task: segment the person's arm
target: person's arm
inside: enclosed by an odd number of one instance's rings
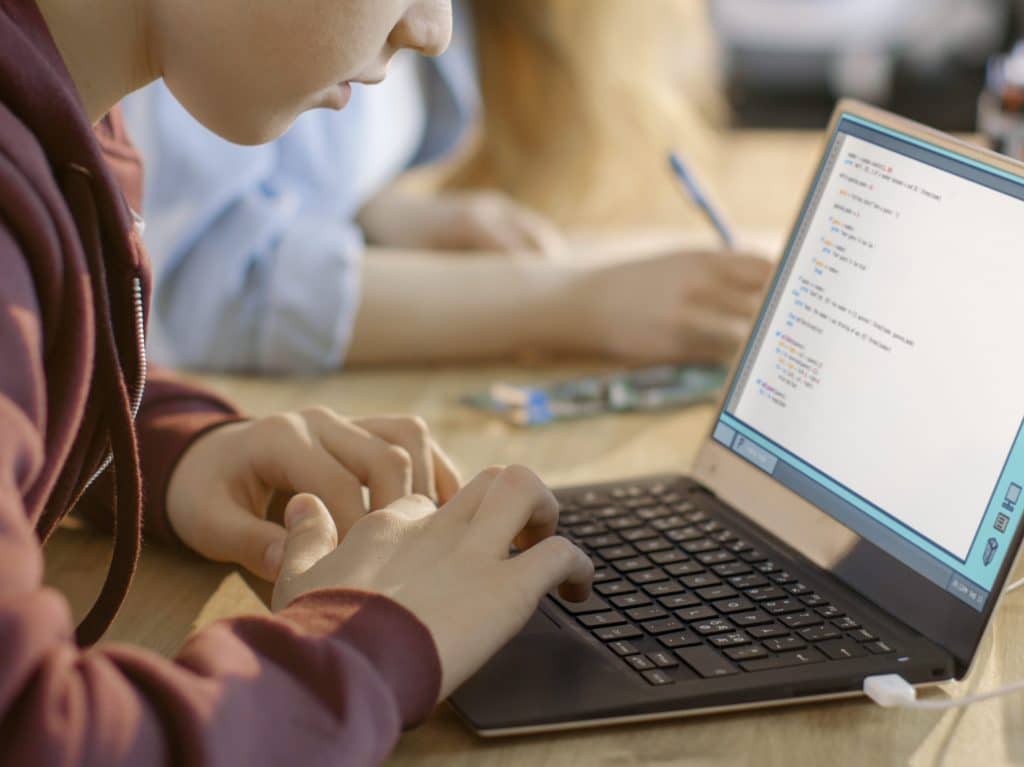
[[[375,363],[501,359],[527,353],[563,353],[605,356],[634,362],[728,362],[744,338],[772,268],[769,262],[751,256],[700,251],[680,252],[617,263],[591,264],[537,260],[433,255],[393,252],[371,252],[364,261],[363,296],[348,354],[349,363]]]
[[[130,647],[110,644],[85,651],[76,645],[71,610],[62,595],[43,584],[43,552],[26,509],[26,496],[45,463],[46,385],[43,370],[43,336],[33,280],[14,238],[0,225],[0,378],[0,641],[4,649],[0,666],[0,730],[3,734],[2,764],[134,765],[138,764],[275,765],[290,762],[362,765],[380,762],[395,742],[400,729],[424,718],[437,700],[442,676],[432,634],[412,613],[391,600],[365,590],[328,589],[308,598],[294,591],[287,607],[272,617],[245,617],[217,623],[193,637],[173,661]]]

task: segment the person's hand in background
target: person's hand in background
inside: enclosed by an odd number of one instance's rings
[[[358,219],[369,243],[380,247],[412,250],[465,251],[556,257],[564,252],[565,246],[561,232],[550,220],[497,191],[419,194],[396,187],[388,187],[363,206]]]
[[[774,265],[763,258],[743,254],[702,251],[690,251],[583,268],[568,289],[564,306],[565,315],[562,323],[568,334],[561,344],[585,352],[636,362],[672,362],[729,363],[748,333]]]
[[[347,419],[326,408],[317,407],[221,426],[199,437],[182,456],[170,479],[167,494],[167,514],[171,527],[186,545],[213,561],[237,563],[266,580],[276,579],[283,555],[285,528],[265,518],[273,493],[309,493],[319,497],[329,511],[338,534],[344,536],[351,526],[371,510],[380,509],[414,492],[444,504],[459,490],[460,480],[454,466],[433,441],[422,419],[405,417]],[[364,487],[369,491],[369,506],[364,500]]]
[[[284,560],[271,603],[279,611],[304,594],[326,588],[350,588],[385,595],[415,614],[433,636],[442,667],[441,700],[449,695],[524,626],[545,594],[560,585],[564,598],[586,600],[594,570],[591,559],[567,539],[554,536],[558,514],[557,500],[533,473],[521,467],[488,470],[479,475],[439,511],[427,497],[409,496],[358,520],[338,546],[334,523],[326,508],[312,495],[295,496],[284,512],[288,529]],[[523,552],[510,558],[512,542]]]

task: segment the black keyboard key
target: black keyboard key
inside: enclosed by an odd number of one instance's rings
[[[706,538],[702,538],[694,540],[688,541],[681,543],[681,548],[692,555],[704,552],[715,550],[719,548],[718,544]]]
[[[687,522],[682,516],[676,515],[671,515],[655,519],[650,522],[650,526],[660,532],[666,532],[670,530],[686,526]]]
[[[645,569],[650,568],[652,563],[645,556],[640,556],[619,560],[613,563],[613,567],[619,572],[623,574]]]
[[[736,627],[729,621],[722,618],[716,618],[709,620],[692,624],[691,628],[702,635],[706,636],[733,631]]]
[[[769,561],[754,563],[753,566],[756,571],[766,574],[777,572],[779,569],[778,565],[769,560]]]
[[[754,609],[754,604],[744,597],[734,596],[735,597],[720,599],[712,603],[715,609],[724,614],[740,613]]]
[[[712,574],[707,572],[702,572],[680,578],[681,582],[690,589],[697,589],[717,585],[721,583],[720,579]]]
[[[733,555],[721,550],[718,550],[697,554],[696,559],[706,566],[711,566],[732,562],[736,559]]]
[[[825,604],[826,600],[818,594],[812,593],[807,595],[800,597],[801,601],[806,605],[812,607],[816,607]]]
[[[729,543],[734,541],[738,538],[731,530],[722,530],[715,533],[711,536],[713,540],[721,544]]]
[[[658,533],[649,527],[635,527],[637,528],[623,530],[619,533],[623,540],[631,542],[635,542],[658,537]]]
[[[660,569],[649,569],[641,571],[629,573],[628,577],[632,582],[639,585],[668,580],[668,576]]]
[[[807,646],[803,639],[793,635],[788,635],[783,637],[767,639],[763,644],[767,649],[773,652],[783,652],[798,649]]]
[[[607,507],[598,508],[591,511],[592,517],[596,520],[604,520],[611,519],[626,513],[624,509],[616,506],[605,506]]]
[[[570,527],[586,523],[590,521],[589,513],[581,511],[575,511],[567,513],[564,512],[559,515],[559,524],[565,527]]]
[[[722,531],[722,527],[720,523],[715,520],[707,520],[709,521],[702,522],[698,525],[705,533],[710,535]]]
[[[803,611],[783,616],[780,621],[790,628],[794,629],[817,625],[823,622],[820,616],[809,611]]]
[[[877,637],[871,632],[866,629],[861,628],[850,632],[849,636],[859,642],[868,642],[877,640]]]
[[[695,573],[704,572],[705,568],[697,562],[691,560],[669,564],[664,567],[665,572],[675,577],[678,577]]]
[[[694,526],[689,526],[672,530],[666,533],[666,537],[670,540],[680,544],[695,541],[700,539],[704,539],[704,532]]]
[[[633,668],[638,671],[643,671],[655,668],[655,664],[644,655],[632,655],[624,658],[625,661]]]
[[[860,644],[848,639],[837,639],[829,641],[817,643],[817,648],[823,652],[831,659],[836,660],[864,657],[868,654]]]
[[[758,602],[783,599],[787,596],[778,586],[761,586],[747,589],[744,592],[748,598]]]
[[[796,578],[786,571],[781,570],[770,575],[771,580],[779,584],[789,584],[795,582]]]
[[[740,632],[731,632],[711,636],[709,641],[714,645],[719,648],[733,647],[750,643],[750,639],[744,634]]]
[[[604,493],[596,491],[586,491],[571,499],[571,502],[582,508],[593,508],[608,505],[610,502],[610,497]]]
[[[792,596],[802,596],[811,593],[811,589],[801,582],[794,582],[794,583],[786,585],[786,589]]]
[[[813,648],[805,648],[800,650],[772,655],[768,657],[741,663],[742,668],[749,672],[760,671],[795,666],[807,665],[825,661],[825,656]]]
[[[757,610],[729,615],[730,619],[737,625],[746,627],[753,626],[757,626],[772,622],[773,618],[763,611]]]
[[[849,631],[860,628],[860,624],[855,620],[847,615],[836,619],[832,621],[834,626],[844,631]]]
[[[626,614],[631,620],[639,622],[651,620],[659,618],[667,617],[665,610],[655,605],[648,605],[627,610]]]
[[[647,595],[637,592],[611,597],[610,602],[616,607],[622,609],[633,608],[651,604],[651,600]]]
[[[824,618],[829,619],[840,617],[845,615],[844,611],[834,605],[824,605],[816,609],[816,612]]]
[[[840,638],[841,632],[829,625],[821,625],[806,628],[799,631],[800,635],[809,642],[819,642],[829,639]]]
[[[701,588],[697,591],[698,596],[707,601],[712,601],[731,598],[737,596],[736,591],[724,584],[719,583],[718,585]]]
[[[607,646],[611,649],[618,655],[623,656],[636,654],[640,652],[638,648],[631,642],[623,640],[610,642]]]
[[[687,592],[662,597],[658,600],[660,604],[668,609],[676,609],[700,605],[701,601],[694,594]]]
[[[621,504],[625,508],[633,510],[648,507],[656,507],[658,503],[657,499],[649,495],[642,495],[634,497],[630,497]]]
[[[578,618],[582,624],[590,629],[606,626],[620,625],[626,622],[625,617],[616,611],[608,611],[601,613],[595,613],[582,615]]]
[[[661,669],[652,669],[641,673],[649,683],[655,686],[660,686],[672,683],[672,678]]]
[[[605,560],[609,562],[613,562],[619,560],[636,556],[638,552],[633,546],[627,544],[598,549],[597,554]]]
[[[683,587],[678,583],[674,581],[662,581],[664,582],[653,583],[643,586],[643,590],[648,594],[652,596],[657,597],[680,593],[684,591]]]
[[[711,568],[716,574],[724,578],[750,573],[752,568],[741,562],[729,562],[716,565]]]
[[[717,613],[710,607],[699,603],[697,606],[689,607],[676,610],[675,615],[682,620],[689,622],[708,620],[717,616]]]
[[[681,622],[673,618],[664,619],[651,621],[641,624],[645,631],[656,636],[662,634],[679,631],[686,627]]]
[[[568,531],[576,538],[583,538],[593,536],[607,532],[605,525],[601,523],[587,523],[568,527]]]
[[[663,645],[671,649],[702,644],[702,640],[700,636],[690,631],[683,631],[659,636],[658,641]]]
[[[705,645],[676,649],[676,655],[699,675],[705,678],[711,678],[725,676],[738,673],[739,669],[715,650]]]
[[[741,661],[757,659],[769,656],[769,652],[759,645],[751,644],[725,649],[724,654],[733,661]]]
[[[741,540],[726,545],[725,548],[731,552],[739,554],[740,558],[749,563],[764,562],[768,557],[761,551],[753,548]]]
[[[642,508],[637,508],[635,512],[636,516],[642,520],[646,521],[650,521],[664,517],[671,514],[671,510],[664,506],[654,506],[656,507]]]
[[[564,599],[555,592],[551,596],[560,606],[571,614],[576,615],[606,611],[609,607],[608,603],[593,593],[583,602],[575,602]]]
[[[783,599],[769,600],[761,602],[760,607],[770,614],[779,615],[803,611],[805,606],[795,599],[789,598],[781,598]]]
[[[647,653],[647,657],[659,668],[668,668],[677,667],[680,663],[673,654],[662,650],[658,650]]]
[[[790,633],[789,629],[776,623],[771,624],[755,626],[748,629],[748,634],[757,639],[764,639],[772,637],[784,636]]]
[[[622,543],[622,539],[617,534],[611,533],[607,533],[587,538],[582,541],[586,546],[592,549],[599,549],[605,547],[618,545]]]
[[[639,527],[643,524],[642,521],[634,516],[628,516],[617,517],[606,522],[608,529],[617,531],[621,531]]]
[[[618,580],[597,584],[593,589],[603,596],[613,596],[636,591],[636,587],[626,581]]]
[[[727,581],[734,587],[741,590],[745,589],[758,587],[768,585],[769,582],[761,575],[757,573],[751,573],[727,578]]]
[[[616,579],[620,576],[615,571],[607,567],[600,567],[595,570],[595,572],[592,583],[597,584]]]
[[[604,627],[594,630],[594,635],[601,640],[607,642],[637,638],[642,637],[644,633],[638,628],[630,624],[611,626]]]
[[[685,561],[689,559],[687,555],[677,550],[673,549],[650,554],[651,561],[660,565],[665,565]]]
[[[879,640],[874,642],[867,643],[863,645],[867,650],[873,654],[884,654],[893,653],[897,651],[894,646],[887,642]]]
[[[643,553],[651,553],[673,549],[673,544],[662,538],[655,538],[636,542],[636,549]]]
[[[677,511],[683,511],[689,522],[696,524],[705,521],[708,519],[707,513],[699,509],[695,509],[686,510],[677,507]]]

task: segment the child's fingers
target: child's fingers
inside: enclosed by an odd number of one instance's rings
[[[556,528],[559,510],[557,501],[551,492],[535,474],[524,467],[512,466],[501,472],[491,484],[473,519],[470,534],[483,547],[501,556],[506,556],[513,539],[517,538],[527,547],[553,534]]]
[[[566,538],[555,536],[547,538],[508,562],[507,566],[512,568],[514,579],[534,594],[538,600],[545,594],[558,587],[563,597],[575,601],[583,601],[589,596],[594,570],[593,562],[583,551]]]
[[[291,499],[285,511],[285,521],[287,528],[279,577],[283,579],[295,577],[305,572],[337,547],[338,543],[337,529],[329,512],[319,498],[308,494],[300,494]]]
[[[428,428],[422,419],[409,417],[375,417],[357,419],[352,422],[371,434],[393,445],[397,445],[407,452],[412,462],[412,492],[438,501],[438,495],[435,474],[434,457]]]
[[[431,438],[430,443],[433,456],[435,479],[439,504],[444,505],[454,498],[462,486],[462,479],[460,473],[451,460],[435,441]]]

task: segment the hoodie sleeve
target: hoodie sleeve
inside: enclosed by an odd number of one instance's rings
[[[372,765],[380,762],[394,745],[402,727],[416,724],[430,712],[440,689],[440,664],[429,630],[404,608],[380,595],[331,589],[306,595],[273,617],[245,617],[217,623],[194,636],[173,661],[126,645],[107,645],[83,651],[75,642],[71,612],[64,596],[43,584],[43,552],[29,516],[28,497],[46,467],[47,382],[43,362],[45,345],[33,277],[13,235],[0,223],[0,457],[0,700],[0,765],[248,765]],[[185,443],[212,418],[227,416],[228,412],[206,396],[157,380],[150,392],[142,437],[165,440],[147,459],[153,472],[170,465]]]

